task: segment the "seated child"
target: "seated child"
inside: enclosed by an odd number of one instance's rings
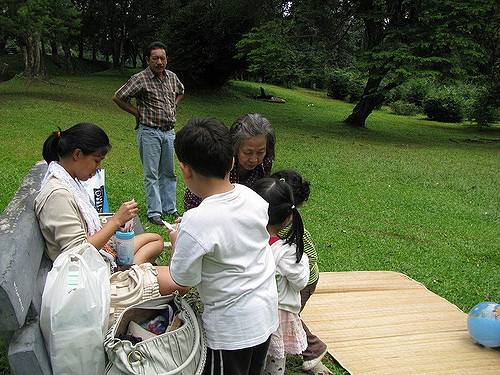
[[[202,318],[206,334],[208,350],[204,374],[262,374],[271,333],[278,327],[277,295],[275,277],[275,264],[268,244],[269,236],[266,227],[268,220],[268,204],[257,193],[242,185],[229,183],[229,173],[233,164],[232,142],[229,131],[221,121],[215,118],[197,118],[191,120],[177,133],[174,145],[187,188],[203,200],[199,206],[188,211],[183,216],[179,231],[169,231],[172,243],[171,274],[174,281],[181,286],[196,286],[204,306]]]

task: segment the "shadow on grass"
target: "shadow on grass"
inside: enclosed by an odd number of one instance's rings
[[[307,119],[301,121],[294,121],[285,124],[287,128],[292,128],[301,135],[315,138],[332,137],[340,138],[352,143],[357,146],[366,146],[370,144],[376,144],[399,147],[437,147],[452,148],[457,147],[479,149],[500,149],[500,128],[497,127],[479,130],[473,126],[463,125],[457,125],[453,127],[431,123],[413,127],[409,124],[402,127],[388,127],[370,123],[370,118],[366,128],[354,128],[346,125],[339,121],[330,122],[322,120],[310,121],[318,125],[307,125]]]

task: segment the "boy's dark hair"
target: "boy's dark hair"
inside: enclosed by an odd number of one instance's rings
[[[148,58],[150,57],[151,53],[152,50],[159,49],[163,49],[165,52],[168,57],[168,55],[167,48],[165,44],[159,41],[155,41],[150,44],[149,45],[145,51],[144,56]]]
[[[97,125],[90,123],[79,123],[64,131],[59,128],[59,131],[54,131],[45,141],[42,152],[44,160],[48,163],[52,161],[59,161],[60,158],[68,155],[77,149],[81,149],[84,155],[89,155],[101,150],[104,155],[111,149],[109,139],[105,132]]]
[[[278,171],[274,172],[270,177],[280,180],[284,181],[291,186],[293,193],[295,204],[299,208],[303,203],[303,202],[308,200],[310,193],[310,181],[303,179],[301,175],[297,172],[293,170],[289,169],[285,169]]]
[[[222,121],[214,117],[203,117],[199,118],[190,119],[186,124],[176,135],[174,142],[174,147],[179,161],[187,164],[199,174],[208,177],[214,177],[223,179],[226,175],[231,170],[233,158],[231,139],[229,131]]]
[[[270,177],[257,180],[253,189],[269,203],[268,213],[269,217],[268,225],[277,225],[285,223],[288,217],[292,214],[292,219],[289,231],[285,234],[284,239],[287,244],[295,243],[297,248],[296,251],[296,262],[298,263],[302,258],[304,247],[303,239],[304,231],[303,223],[300,214],[294,204],[293,192],[290,186],[285,182]]]

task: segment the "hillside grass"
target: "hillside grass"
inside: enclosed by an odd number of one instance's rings
[[[228,126],[241,114],[259,112],[268,117],[277,134],[276,159],[272,169],[293,168],[311,182],[311,198],[301,209],[306,228],[310,231],[318,251],[320,271],[388,270],[405,273],[467,312],[477,303],[487,300],[500,301],[500,192],[500,129],[498,125],[480,132],[469,124],[446,124],[429,121],[421,117],[407,117],[390,114],[387,108],[376,111],[368,118],[366,130],[349,128],[342,124],[354,105],[328,99],[324,93],[303,89],[291,90],[263,84],[235,81],[220,91],[193,92],[188,86],[178,109],[178,130],[190,117],[217,116]],[[96,74],[73,77],[65,76],[53,78],[50,83],[31,82],[18,78],[0,84],[0,120],[3,128],[0,134],[0,209],[4,209],[31,166],[41,158],[41,148],[46,137],[59,126],[63,130],[78,122],[92,122],[102,126],[110,137],[113,148],[104,161],[108,198],[112,211],[124,201],[134,198],[140,205],[139,216],[146,225],[146,209],[142,172],[135,139],[134,119],[110,101],[114,91],[129,78],[111,70]],[[256,101],[251,97],[259,94],[259,86],[285,100],[285,104]],[[178,208],[181,213],[185,186],[177,165],[178,185],[177,192]],[[146,229],[169,237],[164,229],[150,227]],[[329,364],[337,374],[344,373],[342,369]]]

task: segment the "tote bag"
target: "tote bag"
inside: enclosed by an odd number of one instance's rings
[[[42,303],[40,317],[40,324],[49,355],[54,374],[100,374],[105,368],[105,357],[102,342],[106,334],[110,304],[110,294],[109,267],[98,252],[95,247],[88,243],[81,245],[63,252],[55,260],[52,268],[48,273],[42,296]]]

